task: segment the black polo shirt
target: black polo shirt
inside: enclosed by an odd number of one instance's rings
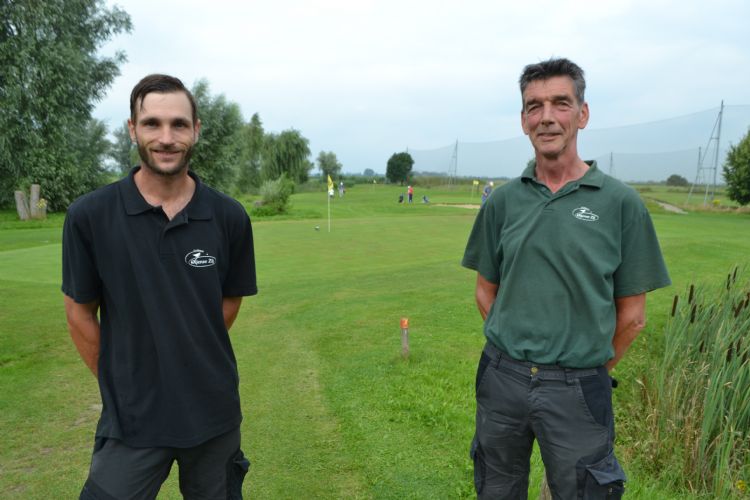
[[[241,419],[236,362],[222,313],[222,298],[257,294],[251,223],[243,207],[233,199],[204,185],[193,172],[189,172],[197,185],[190,203],[170,221],[160,207],[149,206],[133,182],[137,166],[127,178],[82,196],[69,207],[63,230],[63,292],[80,304],[100,299],[101,346],[98,367],[103,408],[96,436],[117,438],[135,447],[192,447],[239,426]]]

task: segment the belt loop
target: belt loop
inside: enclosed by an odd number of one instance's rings
[[[574,382],[576,378],[572,370],[568,368],[564,368],[565,378],[568,385],[574,385]]]
[[[502,353],[498,350],[496,350],[496,354],[497,354],[495,362],[495,367],[494,367],[496,370],[499,369],[500,364],[502,356]]]

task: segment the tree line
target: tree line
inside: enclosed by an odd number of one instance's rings
[[[222,191],[234,193],[247,193],[257,191],[263,182],[279,179],[282,175],[297,184],[306,182],[314,165],[309,159],[310,155],[309,141],[298,130],[290,129],[277,133],[265,132],[260,116],[256,112],[248,122],[244,122],[239,105],[226,99],[224,95],[211,96],[207,80],[200,80],[191,89],[196,101],[199,117],[202,123],[201,132],[190,164],[192,169],[209,185]],[[108,155],[121,175],[125,175],[139,160],[136,146],[132,144],[126,120],[113,134],[114,140]]]
[[[98,49],[116,34],[132,32],[131,16],[118,7],[107,7],[104,0],[65,0],[25,1],[5,0],[0,3],[0,157],[0,209],[12,206],[15,190],[27,190],[32,183],[38,183],[50,210],[63,210],[78,196],[110,181],[113,173],[106,165],[111,165],[122,174],[139,161],[125,124],[113,131],[114,141],[110,142],[106,125],[92,117],[93,105],[103,98],[127,57],[122,51],[108,57],[98,54]],[[278,133],[265,131],[257,113],[244,123],[238,104],[228,101],[223,95],[211,96],[207,80],[200,80],[192,87],[203,126],[190,166],[209,184],[228,193],[249,192],[260,188],[263,183],[283,179],[296,183],[306,182],[314,165],[310,160],[309,142],[298,130],[290,129]],[[740,143],[732,147],[723,166],[730,198],[743,205],[750,203],[750,137],[750,133]],[[388,160],[386,176],[390,182],[407,183],[414,163],[408,152],[396,153]],[[316,160],[324,178],[337,176],[343,168],[333,152],[321,151]]]
[[[132,144],[126,122],[114,131],[112,142],[105,123],[92,117],[93,108],[119,74],[119,66],[127,60],[123,51],[106,58],[98,54],[98,49],[114,35],[133,31],[130,16],[117,6],[108,8],[102,0],[48,0],[42,1],[0,1],[0,161],[0,208],[7,208],[13,205],[15,190],[27,191],[31,183],[39,184],[49,210],[64,210],[75,198],[112,180],[113,173],[124,174],[139,161],[136,147]],[[192,89],[203,126],[190,166],[210,185],[227,192],[248,192],[259,189],[263,182],[283,178],[295,183],[305,183],[314,164],[310,161],[309,141],[298,130],[290,129],[278,133],[265,131],[257,113],[245,124],[238,105],[219,95],[211,95],[207,80],[199,80]],[[334,154],[321,152],[323,163],[332,174],[341,170]]]

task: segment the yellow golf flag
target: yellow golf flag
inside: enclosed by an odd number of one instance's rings
[[[328,189],[329,191],[333,189],[334,188],[334,184],[329,174],[327,177]]]
[[[478,180],[474,180],[473,183],[474,187],[475,186],[479,185],[479,181]]]

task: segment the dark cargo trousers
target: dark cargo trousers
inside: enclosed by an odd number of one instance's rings
[[[238,428],[192,448],[131,448],[117,439],[97,438],[89,474],[80,496],[80,500],[150,500],[155,499],[174,462],[179,464],[179,485],[183,498],[190,500],[242,500],[242,483],[250,465],[240,449],[240,429]]]
[[[613,453],[614,425],[611,398],[611,380],[605,368],[569,369],[513,360],[488,343],[481,356],[476,379],[476,432],[471,448],[478,499],[527,499],[528,481],[533,440],[538,441],[553,499],[618,499],[623,495],[625,476]]]

